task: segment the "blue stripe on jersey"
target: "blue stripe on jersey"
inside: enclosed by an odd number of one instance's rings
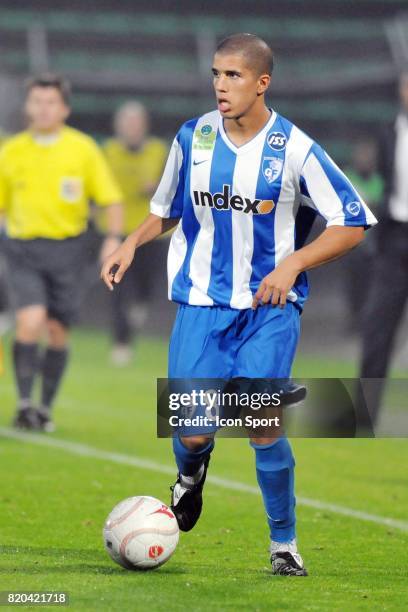
[[[176,192],[171,203],[170,207],[169,218],[181,218],[183,213],[184,198],[185,180],[185,171],[184,150],[183,153],[183,161],[180,167],[178,175],[178,182]],[[179,133],[177,134],[177,140],[181,146]]]
[[[217,210],[213,208],[212,212],[214,224],[214,237],[212,253],[211,273],[208,294],[213,300],[215,304],[228,304],[231,300],[233,285],[232,217],[231,207],[226,210]],[[233,178],[236,156],[226,144],[218,131],[213,154],[209,186],[210,194],[223,194],[224,185],[228,185],[230,195],[232,192]]]
[[[359,196],[349,180],[345,176],[332,162],[320,145],[314,143],[309,152],[314,154],[342,203],[342,206],[345,217],[344,224],[354,226],[367,226],[367,222],[366,215]],[[353,208],[353,203],[360,203],[359,208]],[[355,211],[353,215],[353,210]]]
[[[318,214],[316,210],[310,207],[301,205],[298,210],[295,220],[295,251],[301,248],[304,246],[309,235],[315,220]]]
[[[263,148],[256,190],[256,198],[264,200],[273,200],[275,205],[271,213],[264,215],[253,215],[253,251],[251,264],[252,266],[252,272],[250,282],[250,288],[253,294],[256,292],[262,279],[274,269],[275,265],[275,235],[274,237],[276,208],[279,198],[281,189],[283,173],[274,181],[269,184],[265,178],[264,171],[264,166],[265,160],[272,158],[278,158],[284,165],[286,151],[286,147],[282,150],[273,149],[268,143],[268,138],[270,134],[277,132],[284,133],[288,142],[293,124],[282,117],[278,116],[266,135]]]
[[[305,244],[309,236],[314,222],[318,214],[317,211],[309,207],[300,205],[295,220],[295,250],[302,248]],[[305,271],[297,276],[293,289],[299,297],[295,303],[302,310],[309,293],[309,288],[308,277]],[[304,195],[309,195],[305,193]]]
[[[192,282],[189,276],[190,268],[190,263],[192,254],[200,227],[193,209],[190,198],[189,205],[182,207],[182,227],[187,243],[187,251],[183,263],[175,277],[172,286],[171,299],[183,303],[188,303],[190,290],[192,286]],[[196,120],[190,131],[179,131],[178,138],[183,150],[183,162],[184,176],[181,188],[183,191],[182,199],[185,194],[190,194],[191,153],[190,155],[194,127]],[[180,182],[177,189],[176,196],[180,186]],[[192,124],[192,122],[187,123]]]
[[[301,194],[309,198],[310,198],[310,194],[307,187],[306,182],[303,176],[301,176],[299,182],[300,186],[300,190]]]

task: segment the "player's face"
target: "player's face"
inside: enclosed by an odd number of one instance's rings
[[[222,54],[215,54],[213,66],[212,70],[213,74],[213,82],[218,105],[218,109],[224,118],[229,119],[237,119],[247,114],[251,109],[261,94],[265,93],[270,81],[269,75],[259,75],[248,67],[244,57],[240,54],[229,55],[220,53]]]
[[[28,118],[31,129],[39,132],[50,133],[58,130],[68,117],[69,113],[69,108],[66,104],[60,92],[56,87],[33,87],[29,92],[26,100],[25,111]]]

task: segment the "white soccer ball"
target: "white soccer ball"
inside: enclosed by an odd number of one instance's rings
[[[147,570],[156,568],[165,563],[171,556],[175,550],[179,539],[179,527],[175,516],[170,508],[158,499],[148,496],[136,496],[125,499],[115,506],[107,518],[103,530],[103,537],[105,548],[112,559],[126,569],[137,570]]]

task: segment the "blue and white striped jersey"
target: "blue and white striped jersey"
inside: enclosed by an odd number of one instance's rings
[[[267,124],[252,140],[240,147],[234,146],[225,133],[222,117],[217,110],[184,123],[174,140],[162,178],[149,208],[153,214],[166,218],[181,218],[171,238],[168,259],[169,299],[181,303],[205,306],[223,306],[238,309],[249,308],[260,281],[286,257],[303,245],[311,226],[311,221],[318,212],[325,218],[327,225],[370,226],[376,223],[376,219],[343,173],[321,147],[288,120],[273,111]],[[287,298],[302,307],[308,293],[307,276],[301,273]]]

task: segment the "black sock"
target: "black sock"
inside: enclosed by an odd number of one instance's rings
[[[42,371],[43,378],[42,385],[41,405],[43,410],[48,411],[50,410],[61,382],[68,360],[68,349],[57,349],[47,348],[43,358]]]
[[[22,408],[26,407],[30,405],[32,389],[34,381],[38,368],[38,343],[23,343],[16,340],[13,344],[13,360],[15,377],[19,399],[19,406]]]

